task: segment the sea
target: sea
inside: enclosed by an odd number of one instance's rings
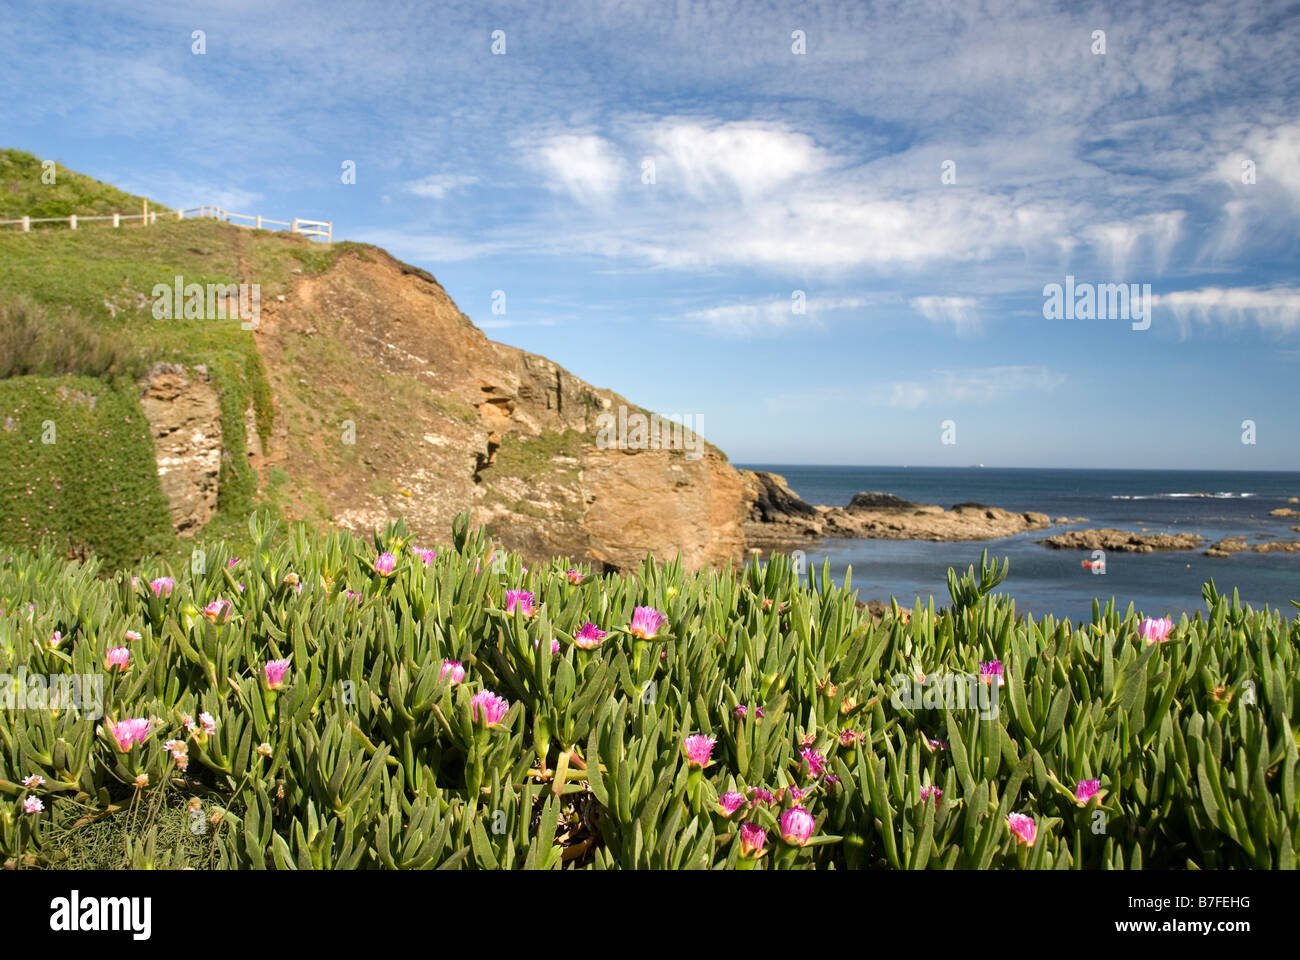
[[[793,490],[809,503],[843,506],[859,491],[883,491],[917,502],[945,506],[972,501],[1017,512],[1034,511],[1057,517],[1085,517],[1088,521],[986,541],[950,542],[827,539],[804,548],[810,566],[828,560],[837,583],[851,567],[853,584],[862,600],[896,598],[903,607],[933,596],[937,607],[949,603],[946,570],[978,566],[982,550],[1011,563],[1008,577],[996,590],[1014,597],[1018,614],[1090,620],[1093,599],[1114,600],[1121,613],[1131,602],[1140,614],[1173,617],[1205,610],[1201,586],[1212,578],[1220,593],[1230,596],[1235,587],[1243,604],[1281,609],[1287,619],[1300,613],[1290,601],[1300,602],[1300,553],[1243,551],[1226,558],[1205,557],[1204,551],[1214,540],[1243,534],[1251,544],[1265,539],[1300,540],[1300,516],[1273,518],[1268,512],[1280,508],[1300,509],[1289,497],[1300,497],[1300,472],[1283,472],[819,466],[744,464],[748,467],[784,475]],[[1140,554],[1106,551],[1104,574],[1082,566],[1092,552],[1051,549],[1037,542],[1052,533],[1105,526],[1134,531],[1200,534],[1208,539],[1200,549]]]

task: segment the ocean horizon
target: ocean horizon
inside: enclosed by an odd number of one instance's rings
[[[950,509],[956,503],[975,502],[1018,512],[1037,511],[1053,517],[1087,517],[1087,521],[990,540],[947,542],[909,540],[829,539],[803,546],[810,569],[827,561],[837,582],[852,568],[852,582],[862,600],[897,600],[902,607],[933,596],[937,605],[947,604],[946,570],[978,564],[982,551],[1010,561],[1009,577],[996,589],[1015,598],[1018,612],[1090,620],[1094,596],[1104,604],[1113,598],[1122,612],[1131,602],[1139,612],[1157,616],[1193,615],[1204,608],[1202,585],[1211,578],[1222,595],[1237,589],[1242,603],[1295,613],[1290,601],[1300,601],[1300,553],[1244,551],[1225,558],[1206,557],[1204,550],[1224,537],[1245,536],[1251,542],[1296,540],[1300,517],[1270,517],[1270,511],[1281,508],[1300,509],[1290,498],[1300,497],[1300,471],[1280,471],[995,467],[837,466],[744,463],[737,466],[780,474],[806,502],[844,507],[857,492],[878,491]],[[1198,533],[1207,541],[1197,549],[1142,554],[1107,551],[1104,574],[1082,566],[1090,551],[1051,549],[1038,542],[1057,532],[1102,527],[1150,533]]]

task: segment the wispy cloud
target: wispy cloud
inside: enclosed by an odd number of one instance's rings
[[[1175,292],[1152,297],[1153,304],[1171,309],[1185,335],[1196,327],[1224,329],[1251,324],[1271,333],[1290,333],[1300,331],[1300,289],[1292,287],[1258,288],[1238,288],[1209,287],[1201,289]]]

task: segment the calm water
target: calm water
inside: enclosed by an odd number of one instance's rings
[[[810,562],[828,558],[837,580],[851,565],[854,585],[863,599],[897,598],[902,606],[934,595],[937,604],[947,603],[946,570],[978,563],[982,549],[1010,560],[1010,575],[998,589],[1015,597],[1018,612],[1089,619],[1092,597],[1115,598],[1121,610],[1131,601],[1139,611],[1157,615],[1202,610],[1201,583],[1212,577],[1222,594],[1238,588],[1243,603],[1281,607],[1287,616],[1298,613],[1287,601],[1300,599],[1300,554],[1243,552],[1221,560],[1204,556],[1202,550],[1144,554],[1107,553],[1105,574],[1098,576],[1080,565],[1089,552],[1052,550],[1033,541],[1063,530],[1109,526],[1133,531],[1198,533],[1212,540],[1244,534],[1252,544],[1259,539],[1300,539],[1300,518],[1271,518],[1268,511],[1281,507],[1300,508],[1287,500],[1300,494],[1300,473],[1244,472],[881,467],[819,467],[780,465],[744,465],[785,475],[792,488],[808,502],[843,506],[858,491],[884,491],[918,502],[944,505],[973,501],[1020,512],[1034,510],[1055,517],[1087,517],[1087,522],[993,540],[957,543],[869,540],[827,540],[806,549]]]

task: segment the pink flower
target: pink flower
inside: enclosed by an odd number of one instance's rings
[[[506,602],[505,613],[510,614],[517,612],[526,617],[531,617],[536,613],[534,593],[522,590],[507,590],[505,594]]]
[[[750,823],[746,823],[741,826],[739,837],[741,857],[757,857],[763,855],[766,841],[766,831],[757,825]]]
[[[139,641],[141,638],[141,633],[134,631],[128,629],[125,633],[125,638],[128,642],[135,641]]]
[[[39,787],[45,784],[45,779],[36,773],[22,779],[21,783],[26,787],[33,788]]]
[[[183,741],[173,739],[166,742],[164,745],[176,763],[177,767],[181,772],[185,771],[188,765],[188,745]]]
[[[574,637],[575,645],[583,649],[589,650],[599,646],[608,635],[605,631],[599,629],[592,622],[585,622]]]
[[[797,846],[803,846],[807,844],[815,829],[815,821],[813,817],[807,810],[800,806],[795,806],[785,811],[780,818],[780,828],[783,839],[789,844]]]
[[[212,623],[224,622],[229,619],[232,605],[229,601],[223,599],[219,599],[207,604],[203,610],[204,616],[208,618]]]
[[[792,785],[789,789],[791,798],[796,803],[800,803],[809,792],[810,792],[811,788],[797,788]]]
[[[215,734],[217,725],[215,719],[208,713],[204,712],[199,715],[199,719],[204,735],[209,736]]]
[[[744,704],[737,704],[734,710],[735,716],[739,718],[744,718],[748,712],[748,707]]]
[[[1100,786],[1100,779],[1078,780],[1075,793],[1075,798],[1078,802],[1086,804],[1089,800],[1099,792]]]
[[[471,701],[472,716],[477,723],[481,719],[489,728],[498,724],[505,715],[509,708],[509,702],[489,691],[484,690],[475,695]]]
[[[724,817],[729,817],[746,802],[745,796],[738,792],[732,791],[719,796],[719,802]]]
[[[290,668],[290,658],[269,661],[264,667],[264,672],[268,687],[273,690],[279,690],[283,685],[285,676]]]
[[[1012,813],[1007,818],[1008,826],[1019,842],[1032,846],[1036,837],[1036,825],[1034,820],[1029,816],[1017,813]]]
[[[775,802],[775,798],[771,792],[763,788],[756,788],[752,787],[747,790],[753,793],[753,804],[764,803],[770,805]]]
[[[579,585],[585,578],[584,574],[575,569],[569,569],[566,575],[569,583],[573,585]]]
[[[47,642],[47,648],[51,650],[55,650],[59,648],[62,643],[64,638],[60,631],[54,631],[51,637]]]
[[[553,638],[551,642],[551,650],[552,654],[558,653],[560,649],[559,641]],[[540,638],[536,638],[534,642],[535,649],[540,646]]]
[[[844,729],[839,733],[839,740],[842,747],[848,748],[852,748],[858,743],[865,739],[864,735],[852,730]]]
[[[42,801],[38,798],[34,796],[29,796],[23,800],[23,808],[26,813],[40,813],[44,808]]]
[[[129,668],[130,658],[130,651],[125,647],[120,646],[112,648],[108,651],[105,662],[105,669],[110,670],[116,667],[120,670],[124,671]]]
[[[461,683],[464,679],[466,672],[461,662],[447,661],[442,661],[440,673],[440,680],[445,678],[450,674],[452,685]]]
[[[240,558],[232,557],[228,562],[227,569],[232,568],[240,562]]]
[[[1138,629],[1139,636],[1149,644],[1166,642],[1174,626],[1172,620],[1165,618],[1156,619],[1146,618],[1140,622]]]
[[[412,545],[411,549],[422,561],[425,567],[430,566],[437,557],[437,551],[432,549],[424,549],[416,547]]]
[[[112,734],[122,752],[128,752],[136,743],[143,743],[150,731],[150,724],[148,720],[143,718],[134,718],[121,721],[113,725]]]
[[[949,746],[947,742],[943,740],[926,738],[927,747],[933,752],[948,750]]]
[[[346,590],[346,599],[352,601],[355,605],[359,605],[361,601],[361,594],[351,590]]]
[[[716,739],[699,734],[686,737],[683,743],[687,754],[688,766],[703,768],[709,764],[711,752],[716,743]]]
[[[1001,660],[995,660],[985,663],[981,663],[979,669],[980,676],[984,683],[990,684],[995,676],[999,687],[1004,685],[1003,666]]]
[[[373,564],[373,569],[378,573],[384,576],[388,576],[392,574],[396,566],[396,559],[394,555],[385,551],[379,555]]]
[[[815,778],[822,776],[825,772],[825,768],[826,758],[810,748],[806,748],[801,751],[801,755],[808,764],[810,775]]]
[[[653,639],[661,628],[666,624],[668,618],[665,614],[653,608],[638,606],[634,610],[628,632],[633,636],[642,639]]]
[[[192,733],[197,729],[197,725],[191,715],[182,713],[182,721],[188,733]]]
[[[152,592],[157,596],[170,596],[175,586],[175,582],[173,578],[165,576],[153,580],[150,585]]]
[[[943,793],[942,789],[931,785],[929,786],[921,787],[920,796],[922,803],[933,797],[936,810],[939,808],[941,798]]]

